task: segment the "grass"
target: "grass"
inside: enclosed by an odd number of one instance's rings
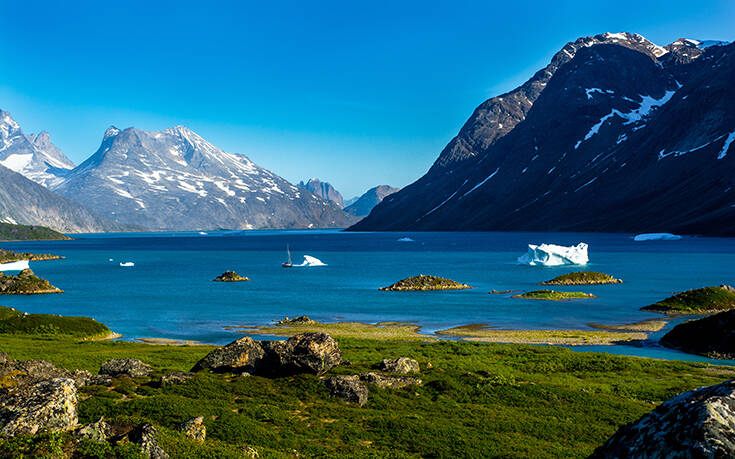
[[[590,285],[603,284],[622,283],[622,281],[604,273],[589,271],[579,271],[558,276],[551,280],[539,283],[542,285]]]
[[[641,308],[641,310],[648,311],[659,312],[667,314],[699,314],[719,312],[735,308],[735,289],[720,286],[722,287],[707,287],[685,291],[648,306]]]
[[[420,291],[443,290],[452,290],[469,289],[473,287],[448,279],[436,276],[426,275],[420,275],[407,278],[399,281],[389,286],[380,288],[380,290],[389,291]]]
[[[70,317],[45,314],[30,314],[21,312],[12,308],[0,306],[0,334],[9,334],[50,336],[63,335],[79,338],[104,338],[112,333],[107,326],[90,318],[84,317]]]
[[[102,416],[109,422],[150,422],[159,430],[161,446],[173,457],[241,457],[245,447],[255,447],[262,457],[293,457],[294,450],[303,456],[400,457],[586,457],[621,425],[634,420],[681,391],[734,378],[735,369],[698,363],[672,362],[595,353],[576,353],[565,348],[444,341],[427,343],[412,341],[381,341],[340,337],[339,342],[348,365],[338,367],[331,373],[352,374],[366,371],[383,359],[409,355],[421,363],[423,386],[394,390],[371,389],[369,402],[363,408],[330,398],[316,376],[305,375],[273,379],[202,373],[182,385],[160,388],[155,382],[164,371],[185,371],[210,350],[208,346],[153,346],[135,343],[81,342],[67,338],[43,339],[0,335],[0,347],[14,358],[43,358],[68,369],[83,368],[95,372],[104,359],[135,356],[159,369],[151,378],[115,380],[112,387],[91,386],[83,389],[79,409],[81,423],[94,422]],[[85,457],[133,457],[133,450],[113,449],[103,445],[75,444],[68,433],[0,440],[0,456],[34,456],[84,447]],[[175,429],[181,422],[198,415],[204,416],[208,439],[201,445],[187,439]]]
[[[0,223],[0,240],[68,240],[72,238],[46,227],[40,226],[21,225],[5,223]]]
[[[495,343],[549,344],[562,345],[606,345],[635,340],[642,340],[647,338],[646,333],[625,333],[595,330],[513,330],[489,328],[486,324],[472,324],[435,332],[440,335],[456,336],[468,341]]]
[[[574,299],[578,299],[595,298],[595,295],[579,292],[565,292],[550,290],[539,290],[537,291],[532,291],[521,294],[515,295],[512,298],[527,299],[557,301],[562,301]]]
[[[253,327],[225,327],[230,330],[248,334],[269,335],[287,337],[306,332],[320,332],[327,333],[334,337],[361,338],[380,340],[400,340],[423,341],[436,339],[435,337],[418,333],[419,327],[415,324],[400,322],[388,322],[373,324],[354,322],[323,323],[313,321],[309,322],[300,322],[285,323],[281,325]]]

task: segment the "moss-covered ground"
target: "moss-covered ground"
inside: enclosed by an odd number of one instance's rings
[[[24,313],[12,308],[0,306],[0,334],[8,334],[48,336],[58,335],[89,339],[104,338],[112,333],[108,327],[93,319],[85,317],[73,317],[44,314],[34,314]]]

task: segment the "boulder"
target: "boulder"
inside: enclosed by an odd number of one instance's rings
[[[148,376],[152,371],[151,367],[138,359],[112,359],[103,363],[98,374],[114,377],[127,376],[133,378]]]
[[[367,402],[368,396],[368,389],[365,383],[356,375],[348,376],[334,376],[324,379],[323,383],[331,395],[342,399],[347,402],[359,404],[361,406]]]
[[[360,379],[367,384],[376,386],[382,388],[388,388],[395,389],[415,385],[421,385],[422,383],[421,379],[412,376],[394,375],[386,375],[373,372],[360,374]]]
[[[396,373],[407,374],[413,372],[419,372],[420,369],[417,361],[407,357],[402,357],[395,359],[384,359],[379,366],[379,369],[389,372]]]
[[[167,387],[184,383],[194,377],[194,373],[188,372],[177,372],[162,376],[160,381],[161,387]]]
[[[39,382],[57,378],[68,378],[74,380],[77,387],[80,387],[88,383],[90,372],[83,370],[76,370],[72,372],[57,367],[49,362],[42,360],[6,360],[6,362],[0,364],[0,387],[28,386]]]
[[[721,384],[705,387],[682,393],[665,402],[650,413],[645,415],[638,420],[622,427],[604,444],[593,453],[592,458],[627,457],[670,458],[700,457],[705,458],[733,457],[735,453],[735,379]]]
[[[103,418],[100,418],[97,422],[86,425],[77,431],[77,435],[78,437],[98,442],[105,442],[110,434],[110,426],[105,422]]]
[[[198,416],[187,421],[180,426],[180,431],[187,437],[199,442],[204,442],[206,437],[206,427],[203,422],[204,422],[204,418],[202,416]]]
[[[13,361],[12,360],[8,354],[2,351],[0,351],[0,365],[3,365],[11,361]],[[2,276],[2,273],[0,273],[0,276]]]
[[[77,412],[77,389],[74,380],[67,378],[57,378],[33,384],[15,387],[7,390],[0,398],[0,436],[31,435],[42,432],[57,432],[70,430],[76,427],[78,421]]]
[[[217,371],[242,371],[253,372],[266,354],[262,346],[249,337],[243,337],[223,347],[218,348],[212,351],[199,361],[195,365],[192,369],[194,372],[206,369]]]
[[[134,443],[138,444],[142,452],[151,459],[169,459],[169,455],[158,445],[157,438],[158,433],[154,427],[150,424],[142,424],[133,429],[129,434],[128,438]]]
[[[291,337],[283,344],[271,342],[262,346],[268,350],[267,364],[271,367],[265,369],[275,373],[284,374],[310,373],[320,375],[325,373],[341,363],[341,352],[337,343],[331,336],[325,333],[308,332]]]

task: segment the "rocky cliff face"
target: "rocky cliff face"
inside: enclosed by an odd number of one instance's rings
[[[706,46],[694,40],[681,40],[661,48],[638,35],[609,33],[568,43],[549,64],[518,89],[482,103],[423,178],[387,198],[366,218],[352,228],[359,230],[508,230],[654,232],[660,231],[712,234],[735,234],[735,219],[735,146],[735,86],[735,44]]]
[[[233,228],[240,229],[263,228],[344,227],[355,220],[336,205],[305,192],[273,173],[258,166],[243,155],[226,153],[182,125],[162,131],[147,131],[130,128],[123,130],[109,127],[97,152],[68,175],[54,190],[63,195],[79,201],[106,217],[121,223],[139,225],[147,228],[175,230]]]
[[[359,217],[363,217],[369,214],[375,206],[379,204],[386,197],[400,190],[398,188],[394,188],[387,185],[380,185],[369,190],[355,201],[345,208],[345,212]]]
[[[313,194],[325,200],[333,202],[341,208],[345,207],[342,195],[329,183],[325,182],[321,182],[318,178],[313,178],[304,183],[303,181],[299,182],[298,187],[307,190]]]
[[[0,164],[44,186],[49,186],[60,181],[75,165],[51,142],[49,134],[43,131],[38,134],[24,134],[18,124],[7,111],[0,110]]]

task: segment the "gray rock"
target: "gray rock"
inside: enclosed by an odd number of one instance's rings
[[[56,378],[68,378],[73,379],[78,387],[85,384],[89,373],[83,370],[76,370],[72,372],[57,367],[49,362],[42,360],[9,360],[4,363],[0,364],[0,376],[4,381],[5,386],[25,386],[34,384],[39,382]]]
[[[198,416],[187,421],[180,426],[180,431],[187,437],[199,442],[204,442],[206,438],[206,427],[203,422],[204,422],[204,418],[202,416]]]
[[[249,337],[243,337],[223,347],[218,348],[212,351],[199,361],[195,365],[192,369],[194,372],[206,369],[217,371],[253,371],[263,358],[265,354],[262,346]]]
[[[188,372],[177,372],[162,376],[160,382],[162,387],[167,387],[184,383],[194,377],[194,373]]]
[[[12,361],[12,360],[8,354],[2,351],[0,351],[0,365],[3,365],[7,363]],[[1,273],[0,271],[0,277],[4,276],[3,275],[2,271]]]
[[[406,357],[401,357],[396,359],[384,359],[379,366],[381,370],[394,373],[398,373],[407,374],[413,372],[419,372],[419,365],[417,361],[413,359]]]
[[[414,385],[421,385],[422,383],[421,379],[412,376],[394,375],[388,375],[371,372],[360,374],[360,379],[369,385],[373,385],[382,388],[401,388]]]
[[[341,352],[337,343],[332,337],[324,333],[308,332],[291,337],[283,344],[268,344],[269,354],[272,358],[271,362],[275,362],[277,366],[274,371],[283,374],[310,373],[320,375],[325,373],[341,363]]]
[[[356,375],[350,375],[348,376],[334,376],[324,379],[323,383],[332,396],[343,399],[347,402],[359,404],[362,407],[367,401],[369,392],[365,383]]]
[[[593,452],[592,458],[628,457],[663,458],[722,458],[735,456],[735,379],[721,384],[705,387],[682,393],[670,399],[638,420],[622,427],[603,445]]]
[[[102,375],[107,375],[113,377],[127,376],[133,378],[147,376],[152,372],[152,367],[137,359],[112,359],[103,363],[99,372]]]
[[[77,410],[77,390],[74,380],[67,378],[57,378],[30,385],[14,387],[6,391],[0,398],[0,436],[31,435],[42,432],[57,432],[70,430],[76,427],[78,421]]]
[[[87,425],[83,427],[76,432],[78,437],[90,440],[97,442],[105,442],[110,434],[110,426],[105,422],[103,418],[100,418],[97,422]]]
[[[258,452],[257,449],[251,446],[247,446],[243,448],[243,456],[246,457],[255,459],[260,457]]]
[[[144,424],[139,426],[138,426],[129,433],[129,439],[140,446],[142,452],[151,459],[168,459],[169,455],[158,445],[157,438],[157,430],[150,424]]]

